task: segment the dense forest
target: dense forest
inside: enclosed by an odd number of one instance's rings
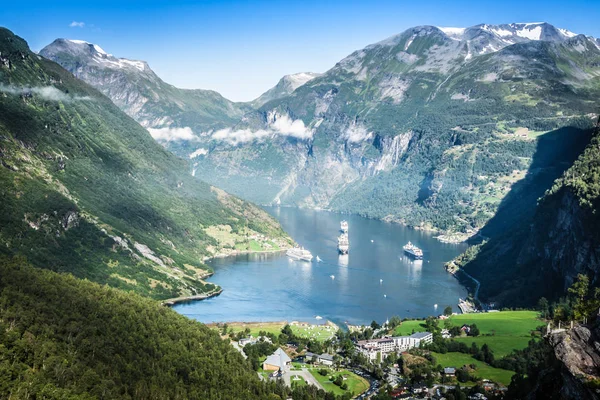
[[[296,400],[325,398],[334,399],[329,395],[312,387],[298,388],[293,392],[281,384],[262,382],[246,360],[230,344],[204,325],[184,317],[152,300],[75,278],[71,276],[33,268],[22,258],[9,258],[2,256],[0,262],[0,398],[37,399],[283,399],[291,397]]]

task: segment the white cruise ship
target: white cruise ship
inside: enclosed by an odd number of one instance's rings
[[[286,252],[287,256],[295,260],[311,261],[313,257],[313,255],[307,250],[302,247],[295,247],[290,249]]]
[[[403,248],[404,252],[410,256],[418,260],[422,260],[423,258],[423,254],[422,250],[413,244],[409,241]]]

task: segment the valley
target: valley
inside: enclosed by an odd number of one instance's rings
[[[81,33],[85,40],[33,34],[33,47],[6,27],[0,31],[0,399],[213,399],[326,400],[419,398],[474,400],[598,399],[600,384],[600,220],[600,39],[544,22],[473,25],[462,29],[423,24],[354,50],[322,72],[277,73],[278,83],[251,101],[232,101],[212,90],[180,88],[161,78],[170,59],[154,49],[180,49],[187,81],[209,62],[226,71],[223,61],[232,57],[217,41],[229,29],[247,62],[257,61],[245,48],[271,55],[295,47],[252,40],[268,25],[242,32],[224,24],[205,38],[174,39],[169,29],[110,39],[121,27],[74,21],[61,31],[51,26],[54,19],[48,12],[48,32]],[[195,23],[178,23],[180,29],[204,29],[209,18],[190,9]],[[181,10],[170,4],[159,15],[170,30]],[[105,50],[136,56],[154,54],[153,63],[116,56]],[[238,86],[249,80],[242,62],[236,68]]]

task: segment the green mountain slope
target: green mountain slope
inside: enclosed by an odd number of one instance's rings
[[[578,274],[587,274],[594,286],[600,285],[600,236],[598,215],[600,208],[600,122],[589,144],[575,162],[553,185],[540,200],[532,217],[526,217],[511,226],[504,234],[492,239],[458,260],[458,264],[481,282],[480,296],[485,300],[495,300],[507,305],[533,304],[541,297],[556,299],[565,294],[567,288],[571,286]]]
[[[204,325],[186,318],[152,300],[49,271],[44,271],[28,266],[18,259],[11,260],[0,255],[0,398],[19,399],[287,399],[292,394],[285,386],[262,382],[237,350]],[[295,398],[325,398],[325,393],[310,387],[296,392]]]
[[[209,272],[202,260],[228,247],[248,245],[248,237],[260,233],[266,235],[273,244],[285,247],[290,241],[274,220],[258,208],[234,198],[190,176],[185,162],[175,157],[155,142],[147,131],[117,108],[110,100],[54,63],[31,52],[24,41],[5,29],[0,29],[0,190],[3,196],[0,205],[0,251],[26,255],[34,265],[59,271],[162,299],[216,290],[214,286],[200,280]],[[218,228],[232,233],[239,241],[218,241],[213,231]]]

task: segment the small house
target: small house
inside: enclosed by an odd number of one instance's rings
[[[319,362],[324,365],[331,366],[334,364],[334,359],[332,355],[326,353],[319,355],[318,360]]]
[[[453,367],[448,367],[444,368],[444,375],[449,376],[454,376],[456,373],[456,369]]]

